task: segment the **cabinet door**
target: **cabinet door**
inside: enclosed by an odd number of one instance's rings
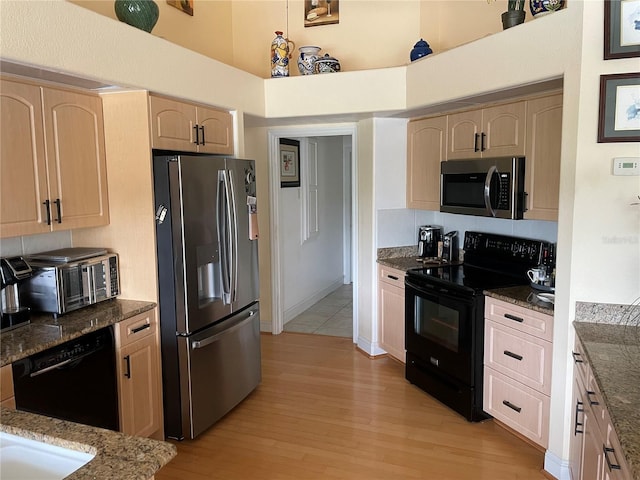
[[[150,116],[152,140],[152,147],[158,149],[192,152],[197,152],[196,137],[196,126],[197,122],[196,107],[193,105],[180,102],[175,100],[154,96],[149,96],[150,108]]]
[[[525,154],[525,139],[526,103],[524,101],[486,108],[482,112],[482,132],[486,137],[480,141],[483,157],[522,156]]]
[[[448,115],[448,132],[446,158],[448,160],[478,158],[482,156],[481,146],[480,144],[482,128],[482,109]]]
[[[582,453],[581,480],[602,480],[602,476],[604,460],[603,453],[603,443],[599,432],[592,417],[590,410],[586,408],[584,414],[584,444]]]
[[[233,119],[231,114],[227,112],[198,106],[197,109],[197,124],[200,131],[200,136],[198,148],[198,152],[221,154],[233,155],[234,151],[233,138]]]
[[[409,208],[439,211],[440,205],[440,163],[446,159],[447,116],[432,118],[408,122],[407,187],[407,207]]]
[[[405,298],[403,286],[404,272],[384,267],[379,267],[379,284],[378,293],[380,346],[390,355],[404,363],[406,362],[405,351],[405,322],[404,318],[405,308],[404,302]],[[390,282],[381,281],[381,276],[392,275]]]
[[[569,444],[569,468],[571,475],[571,479],[575,480],[579,480],[581,477],[582,453],[584,444],[584,408],[583,390],[578,379],[578,371],[574,368],[573,396],[571,405],[572,411],[572,419]]]
[[[43,88],[43,108],[49,184],[49,198],[51,202],[52,230],[60,230],[105,225],[109,222],[103,121],[101,100],[98,96],[63,90]]]
[[[0,86],[0,238],[49,232],[51,228],[47,224],[44,202],[48,199],[45,155],[40,87],[26,84],[2,80]]]
[[[148,335],[141,339],[120,349],[119,361],[120,381],[120,428],[122,432],[132,435],[147,437],[151,435],[159,429],[161,420],[159,399],[159,390],[158,349],[155,335]]]
[[[12,368],[10,364],[0,368],[0,406],[9,409],[16,409],[15,401]]]
[[[560,166],[562,126],[562,94],[536,99],[527,102],[527,131],[526,150],[525,187],[527,194],[527,210],[524,214],[524,219],[533,219],[557,221],[558,213]]]

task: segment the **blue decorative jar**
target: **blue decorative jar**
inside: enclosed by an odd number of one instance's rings
[[[433,52],[428,43],[421,38],[414,46],[410,53],[410,59],[412,62],[420,58],[433,53]]]
[[[341,66],[339,62],[336,58],[331,56],[327,53],[322,57],[317,58],[314,65],[315,73],[321,74],[322,73],[335,73],[341,71]]]
[[[554,12],[563,8],[565,3],[564,0],[530,0],[529,3],[531,13],[534,17],[538,17]]]
[[[300,52],[297,63],[299,71],[301,75],[310,75],[316,73],[315,67],[315,63],[318,58],[320,58],[319,51],[320,53],[321,48],[316,46],[302,46],[298,48]]]
[[[114,5],[115,14],[118,19],[123,22],[150,33],[157,21],[159,16],[159,6],[152,0],[115,0]]]

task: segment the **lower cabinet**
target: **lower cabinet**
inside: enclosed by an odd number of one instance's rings
[[[546,448],[548,444],[552,350],[551,336],[553,320],[552,316],[488,297],[485,302],[485,327],[483,405],[485,411],[501,422],[538,445]]]
[[[117,370],[120,405],[120,431],[131,435],[164,439],[163,429],[161,385],[157,314],[154,309],[121,322],[116,325]]]
[[[15,402],[13,380],[12,369],[12,365],[4,365],[0,370],[0,406],[4,408],[15,409],[16,405]]]
[[[632,480],[631,473],[625,459],[611,419],[598,386],[579,339],[576,337],[573,355],[574,361],[573,403],[572,426],[570,433],[570,439],[569,462],[572,480]]]
[[[378,302],[379,332],[380,346],[390,355],[404,363],[406,362],[404,319],[405,306],[404,301],[404,282],[405,272],[386,266],[378,265]]]

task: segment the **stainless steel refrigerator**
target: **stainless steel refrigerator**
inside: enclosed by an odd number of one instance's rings
[[[261,381],[258,287],[258,266],[255,169],[254,161],[211,156],[157,155],[153,159],[156,220],[165,435],[174,439],[194,438],[212,425],[244,399]]]

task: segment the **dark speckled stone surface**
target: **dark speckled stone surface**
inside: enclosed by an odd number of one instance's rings
[[[95,480],[100,479],[137,480],[146,480],[152,478],[158,470],[168,463],[177,453],[176,447],[170,443],[139,437],[131,436],[107,430],[14,410],[0,409],[0,431],[58,446],[96,455],[90,462],[66,477],[67,480]]]
[[[512,287],[489,290],[484,292],[485,295],[519,306],[540,312],[540,313],[553,315],[554,311],[554,307],[552,303],[539,300],[536,295],[538,293],[528,286],[515,286],[517,287]]]
[[[574,328],[583,346],[597,383],[603,397],[634,479],[640,480],[640,346],[632,340],[638,338],[640,326],[613,325],[584,322],[574,322]]]
[[[31,324],[20,326],[14,329],[0,333],[0,367],[88,333],[116,323],[151,309],[157,305],[153,302],[113,299],[60,316],[56,319],[50,314],[31,314]]]

